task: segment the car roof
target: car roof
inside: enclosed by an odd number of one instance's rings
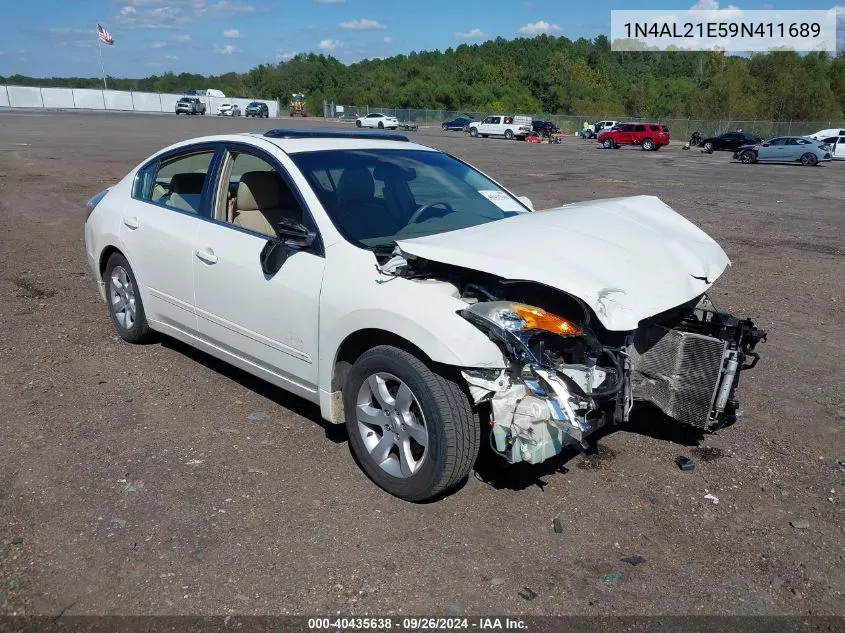
[[[264,142],[272,144],[288,154],[330,150],[377,150],[388,149],[417,150],[437,152],[436,149],[405,140],[394,140],[400,135],[376,132],[366,133],[344,132],[339,130],[312,130],[299,129],[290,131],[300,135],[269,137],[262,133],[248,133],[217,135],[194,138],[173,145],[161,151],[168,151],[189,147],[194,144],[220,142],[245,142],[261,148]]]

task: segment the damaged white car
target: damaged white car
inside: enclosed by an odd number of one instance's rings
[[[117,331],[126,341],[139,342],[155,331],[172,336],[318,404],[324,419],[347,426],[351,450],[368,477],[400,498],[417,501],[447,492],[468,475],[484,443],[509,462],[540,463],[570,446],[586,448],[590,434],[605,425],[627,420],[636,402],[649,403],[680,423],[706,431],[733,422],[739,414],[735,393],[740,372],[757,364],[756,344],[766,337],[751,321],[715,311],[705,293],[730,263],[725,253],[710,237],[656,198],[650,196],[597,200],[534,213],[529,202],[458,159],[395,135],[276,129],[267,133],[207,137],[176,144],[147,159],[116,185],[90,200],[85,230],[86,253]]]

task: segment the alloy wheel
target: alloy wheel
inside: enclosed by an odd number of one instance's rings
[[[118,265],[112,270],[109,287],[109,293],[111,309],[119,326],[125,330],[129,330],[134,326],[137,316],[135,288],[127,272],[123,267]]]

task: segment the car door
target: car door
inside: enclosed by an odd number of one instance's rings
[[[737,133],[726,133],[715,138],[713,142],[713,150],[734,150],[742,144],[743,137]]]
[[[325,260],[319,247],[298,251],[290,250],[289,257],[272,277],[263,273],[260,256],[268,241],[276,238],[272,224],[282,218],[299,220],[316,231],[307,209],[283,166],[277,159],[250,146],[229,143],[220,164],[213,217],[201,224],[194,239],[194,285],[199,332],[203,338],[241,363],[266,372],[265,376],[306,397],[313,394],[317,381],[318,325],[319,299]]]
[[[838,137],[838,140],[832,150],[832,156],[841,159],[845,159],[845,135],[843,135]]]
[[[761,144],[758,151],[758,161],[769,161],[774,162],[784,160],[786,153],[786,138],[780,137],[771,139]]]
[[[186,147],[158,158],[140,170],[133,186],[132,197],[124,207],[121,220],[120,235],[124,251],[132,266],[141,289],[145,309],[148,320],[191,334],[196,333],[197,327],[193,286],[193,243],[196,232],[203,221],[200,216],[208,202],[210,179],[208,175],[214,162],[215,145]]]

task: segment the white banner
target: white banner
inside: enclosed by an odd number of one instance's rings
[[[132,93],[121,91],[110,91],[103,91],[105,102],[105,108],[111,110],[121,110],[130,111],[134,109],[133,104],[133,98]]]
[[[5,85],[0,85],[0,107],[9,107],[9,100],[7,90]]]
[[[161,112],[162,110],[160,95],[157,93],[137,92],[133,92],[132,97],[135,111],[150,112]]]
[[[34,108],[43,108],[43,102],[40,89],[35,87],[7,86],[8,98],[11,107]]]
[[[613,51],[720,50],[728,52],[765,52],[778,48],[801,52],[824,51],[836,54],[836,10],[744,10],[731,5],[725,9],[703,10],[611,10],[611,47]]]
[[[44,108],[67,109],[72,109],[76,107],[71,89],[61,88],[42,88],[41,91]]]
[[[105,109],[105,104],[102,90],[84,89],[74,89],[73,94],[74,100],[77,108],[84,109],[94,109],[101,110]]]

